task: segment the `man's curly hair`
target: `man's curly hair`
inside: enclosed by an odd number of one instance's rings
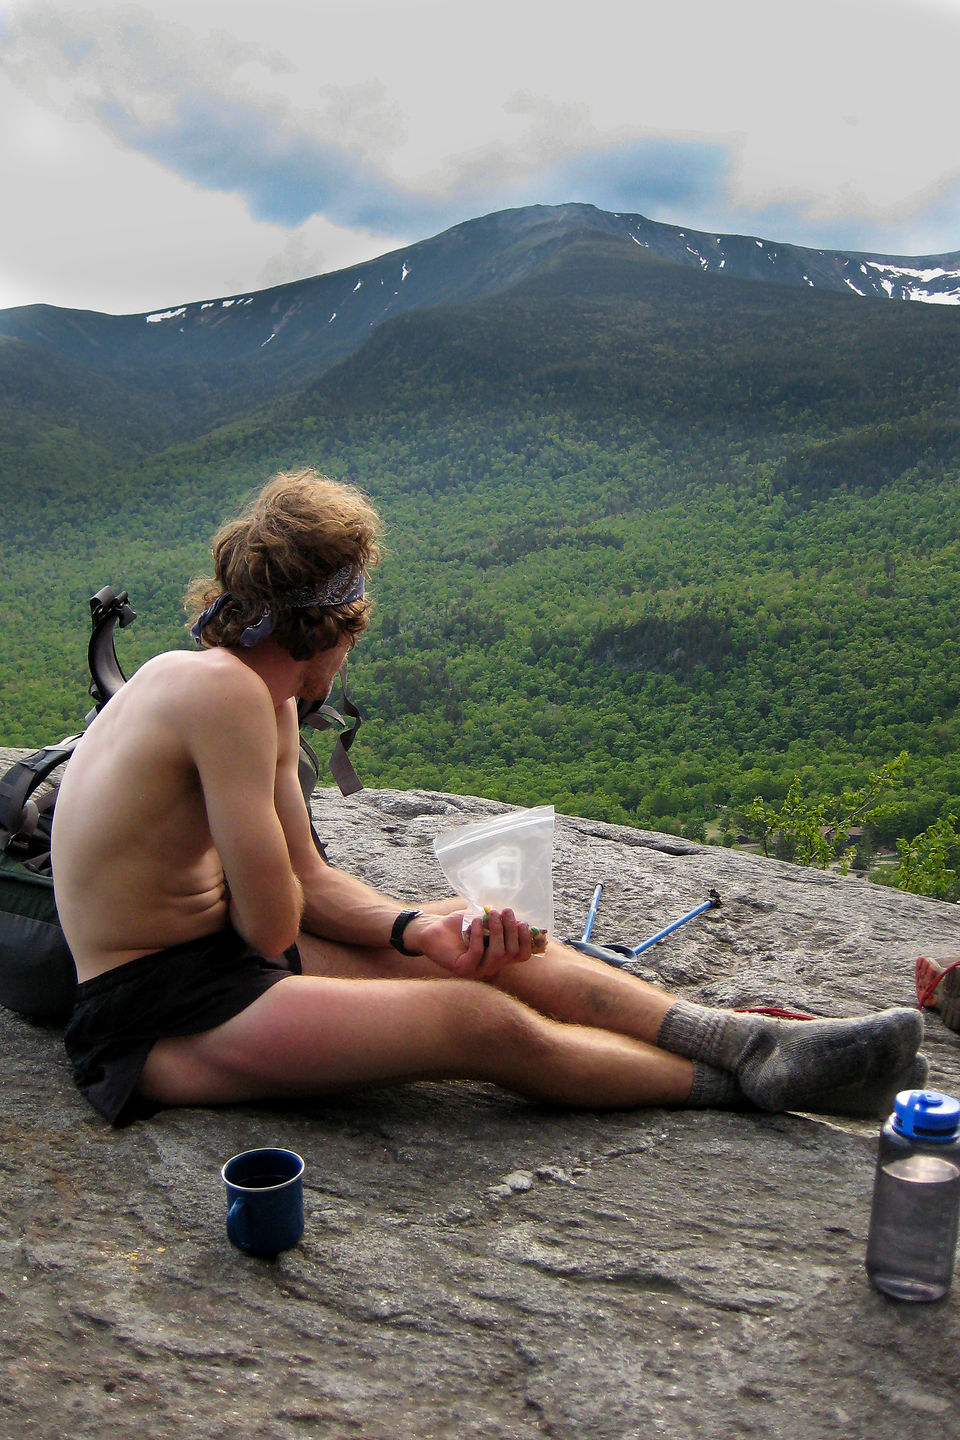
[[[363,632],[369,622],[373,602],[365,597],[335,608],[298,608],[282,604],[284,595],[318,587],[348,563],[356,572],[370,570],[382,555],[378,541],[382,528],[378,515],[359,490],[309,469],[273,477],[239,517],[222,525],[212,543],[215,576],[193,580],[184,602],[191,615],[188,625],[225,591],[233,598],[203,627],[202,642],[205,646],[236,646],[245,628],[255,624],[268,603],[275,615],[274,636],[295,660],[304,660]]]

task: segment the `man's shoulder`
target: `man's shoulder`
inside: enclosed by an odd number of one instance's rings
[[[258,697],[269,703],[269,691],[260,677],[233,654],[222,647],[212,647],[201,651],[173,650],[165,652],[149,660],[138,670],[135,678],[142,689],[155,688],[188,696],[242,695],[249,698]]]
[[[178,650],[166,652],[148,661],[137,671],[124,696],[132,708],[128,713],[150,714],[157,722],[180,729],[182,721],[188,731],[197,725],[214,725],[230,729],[234,720],[241,717],[264,724],[272,723],[274,710],[269,691],[261,678],[227,650],[211,648],[200,652]]]

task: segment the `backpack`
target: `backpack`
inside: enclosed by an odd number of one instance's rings
[[[50,837],[60,771],[82,737],[81,731],[21,758],[0,777],[0,1005],[33,1020],[53,1024],[65,1022],[72,1010],[76,991],[76,969],[57,917],[50,860]],[[90,599],[92,631],[88,647],[89,693],[95,703],[84,719],[87,726],[127,680],[116,656],[115,629],[127,627],[136,617],[126,594],[106,585]],[[346,697],[346,665],[341,668],[342,708],[353,723],[351,728],[334,706],[298,703],[298,719],[301,727],[341,729],[329,763],[342,794],[353,794],[363,788],[347,755],[361,722],[360,712]],[[320,759],[300,733],[299,780],[309,815],[310,797],[320,777]],[[310,820],[314,842],[325,860],[325,851]]]
[[[50,831],[56,790],[51,787],[35,801],[33,792],[68,760],[80,737],[76,735],[19,760],[0,780],[0,1004],[34,1020],[54,1023],[65,1020],[72,1010],[76,986],[75,966],[57,917],[50,866]]]

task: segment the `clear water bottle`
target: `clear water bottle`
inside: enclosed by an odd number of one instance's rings
[[[865,1265],[871,1282],[880,1292],[905,1301],[936,1301],[948,1293],[953,1272],[960,1216],[960,1101],[932,1090],[901,1091],[896,1097],[894,1111],[881,1130]]]

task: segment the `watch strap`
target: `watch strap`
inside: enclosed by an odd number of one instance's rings
[[[415,956],[422,952],[409,949],[403,943],[403,935],[408,924],[423,913],[421,910],[405,910],[398,915],[393,925],[390,938],[390,945],[400,953],[409,956]]]

